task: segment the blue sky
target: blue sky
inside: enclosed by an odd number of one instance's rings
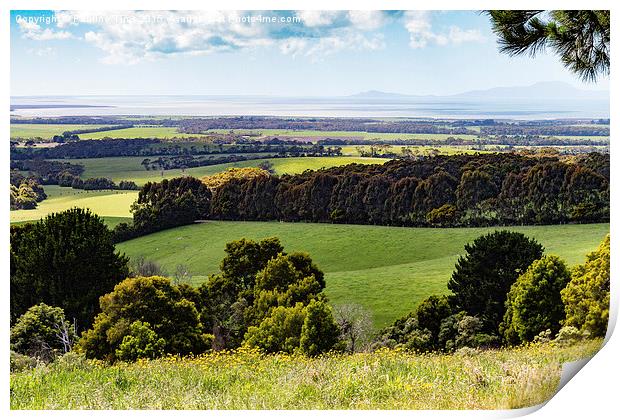
[[[595,84],[583,84],[550,54],[542,54],[533,59],[526,56],[515,58],[500,54],[487,17],[474,11],[436,12],[328,12],[260,11],[229,13],[207,12],[92,12],[12,11],[11,16],[11,95],[211,94],[219,95],[338,96],[373,90],[411,94],[451,94],[500,86],[521,86],[543,81],[562,81],[584,89],[608,89],[608,79]]]

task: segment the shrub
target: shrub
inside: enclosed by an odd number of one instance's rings
[[[561,297],[561,291],[570,280],[570,274],[563,261],[558,256],[548,255],[534,262],[525,273],[520,276],[512,286],[506,300],[506,312],[500,330],[506,341],[511,344],[518,344],[525,341],[532,341],[537,334],[548,329],[555,335],[559,330],[561,321],[566,317]]]
[[[608,234],[598,248],[587,256],[585,264],[575,267],[572,274],[572,279],[561,293],[561,297],[565,306],[566,316],[563,325],[575,327],[582,331],[589,331],[592,336],[598,337],[606,335],[609,316],[610,294],[610,238]]]
[[[496,335],[505,312],[505,302],[509,290],[520,274],[525,272],[532,262],[542,257],[543,247],[537,242],[520,233],[507,231],[497,231],[480,237],[465,246],[466,254],[459,258],[451,278],[448,283],[448,288],[453,292],[452,303],[456,310],[464,311],[468,314],[477,317],[482,323],[482,331]]]
[[[554,342],[560,345],[571,345],[577,342],[589,337],[591,335],[587,332],[582,332],[575,327],[571,326],[562,327],[554,340]]]
[[[63,308],[52,307],[42,303],[29,308],[17,321],[10,331],[11,350],[22,354],[39,358],[50,361],[57,355],[71,350],[73,343],[77,337],[74,328],[65,319]]]
[[[111,234],[101,218],[86,210],[77,208],[50,215],[36,223],[11,227],[11,266],[10,289],[11,319],[15,320],[29,308],[42,302],[48,305],[62,307],[68,319],[76,319],[78,326],[85,327],[91,323],[95,315],[99,296],[111,291],[116,284],[128,275],[127,258],[116,251],[111,239]]]
[[[21,354],[11,350],[10,353],[10,372],[15,373],[19,372],[36,367],[39,363],[36,358]]]
[[[89,358],[115,360],[118,356],[116,351],[122,344],[125,337],[132,335],[141,343],[143,336],[148,336],[143,324],[134,324],[134,329],[140,336],[133,335],[132,326],[135,322],[148,323],[148,327],[160,338],[165,339],[164,352],[174,354],[197,354],[205,350],[210,344],[209,338],[204,332],[195,303],[185,298],[190,294],[182,292],[180,288],[171,284],[169,279],[154,276],[129,278],[118,284],[111,293],[102,296],[100,300],[101,312],[96,318],[92,328],[84,333],[78,344],[80,349]],[[130,341],[125,344],[128,350],[137,341]]]
[[[124,336],[121,343],[116,351],[116,355],[119,360],[128,361],[134,361],[138,359],[145,358],[154,359],[164,354],[165,340],[158,337],[156,333],[150,328],[150,324],[147,322],[134,321],[130,326],[130,331],[129,335]]]
[[[431,334],[431,341],[437,342],[442,320],[453,314],[453,311],[448,298],[449,297],[443,296],[432,295],[420,303],[416,311],[416,315],[418,322],[419,329],[427,329]]]
[[[442,321],[438,339],[440,347],[447,351],[454,351],[462,347],[481,348],[496,346],[499,341],[498,337],[491,334],[483,333],[483,322],[477,317],[468,315],[463,311],[448,317]]]

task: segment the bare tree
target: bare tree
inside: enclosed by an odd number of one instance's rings
[[[74,319],[72,324],[65,320],[64,316],[60,319],[60,323],[55,323],[54,326],[56,330],[56,336],[63,346],[63,353],[67,353],[72,351],[73,347],[78,336],[77,332],[77,328],[76,319]]]
[[[147,277],[154,276],[166,276],[166,272],[160,264],[154,261],[148,260],[141,256],[133,260],[131,266],[131,271],[130,275],[134,277],[141,276]]]
[[[189,269],[186,265],[180,264],[178,266],[177,264],[173,277],[173,284],[178,285],[182,283],[187,283],[191,281],[192,276],[189,271]]]
[[[353,353],[362,349],[368,342],[373,330],[372,319],[371,313],[362,306],[354,303],[339,305],[334,308],[334,313],[341,330],[342,339],[347,343],[347,347],[349,352]]]

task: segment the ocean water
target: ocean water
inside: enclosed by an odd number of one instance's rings
[[[24,117],[119,115],[180,116],[234,116],[238,115],[259,116],[338,117],[416,118],[495,119],[547,119],[570,118],[609,118],[609,99],[571,99],[535,98],[531,99],[519,98],[514,99],[429,97],[377,98],[343,97],[322,98],[247,96],[58,96],[54,97],[20,96],[11,98],[11,115]]]

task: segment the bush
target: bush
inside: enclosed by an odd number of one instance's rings
[[[565,306],[566,316],[563,325],[575,327],[581,331],[589,331],[592,336],[600,337],[606,334],[609,317],[610,293],[610,238],[608,234],[597,249],[588,255],[585,264],[575,267],[572,274],[572,279],[561,293],[561,297]]]
[[[570,280],[570,274],[564,263],[559,257],[550,255],[534,262],[525,273],[521,275],[513,285],[507,297],[506,306],[506,312],[500,330],[505,340],[511,344],[517,344],[527,341],[532,341],[537,334],[548,329],[555,335],[559,330],[561,323],[565,316],[564,306],[561,297],[561,291]]]
[[[21,354],[11,350],[10,353],[10,372],[15,373],[19,372],[36,367],[39,363],[36,358]]]
[[[442,321],[438,339],[440,347],[447,351],[454,351],[462,347],[479,348],[484,348],[496,346],[499,342],[499,338],[495,335],[489,334],[483,332],[483,323],[479,318],[468,315],[464,312],[460,312],[450,316]]]
[[[448,283],[448,287],[454,294],[451,298],[455,310],[464,311],[468,314],[477,317],[482,323],[482,331],[491,334],[497,334],[505,312],[505,303],[507,295],[512,285],[520,275],[525,272],[532,262],[542,257],[543,247],[536,241],[528,238],[523,234],[504,230],[495,232],[479,237],[470,244],[465,245],[466,254],[459,258],[451,278]]]
[[[42,303],[29,308],[17,321],[10,331],[11,350],[25,355],[40,358],[40,359],[50,361],[57,355],[70,351],[77,335],[72,325],[65,320],[64,312],[62,308],[52,307]]]
[[[432,295],[420,303],[416,311],[416,315],[418,322],[419,329],[427,329],[431,334],[431,339],[433,342],[437,342],[442,320],[453,314],[453,311],[448,298],[449,297],[443,296]],[[435,348],[435,345],[430,346]]]
[[[68,319],[75,319],[79,327],[90,325],[95,315],[99,296],[111,291],[116,284],[128,275],[127,258],[116,251],[111,239],[111,234],[101,218],[86,210],[77,208],[50,215],[38,222],[20,226],[11,226],[10,250],[11,262],[10,292],[11,318],[13,322],[29,308],[40,303],[63,308]]]
[[[591,335],[587,332],[582,332],[575,327],[571,326],[562,327],[554,340],[555,343],[566,346],[575,344],[577,342],[587,338]]]
[[[145,358],[154,359],[164,354],[165,341],[163,338],[159,338],[155,332],[150,328],[150,324],[147,322],[134,321],[130,326],[130,331],[129,335],[124,336],[122,341],[119,347],[116,351],[116,355],[119,360],[126,361],[135,361],[138,359]]]
[[[208,348],[211,343],[200,322],[196,303],[187,299],[190,294],[171,284],[170,280],[162,277],[138,277],[127,279],[117,285],[112,292],[100,298],[101,312],[96,318],[92,328],[84,333],[78,344],[80,349],[89,358],[116,360],[117,352],[126,336],[132,335],[137,341],[126,342],[127,353],[133,344],[142,343],[142,335],[147,336],[143,324],[133,324],[137,321],[148,323],[148,327],[160,338],[165,339],[164,352],[183,355],[200,353]],[[133,335],[134,331],[138,331],[139,336]]]

